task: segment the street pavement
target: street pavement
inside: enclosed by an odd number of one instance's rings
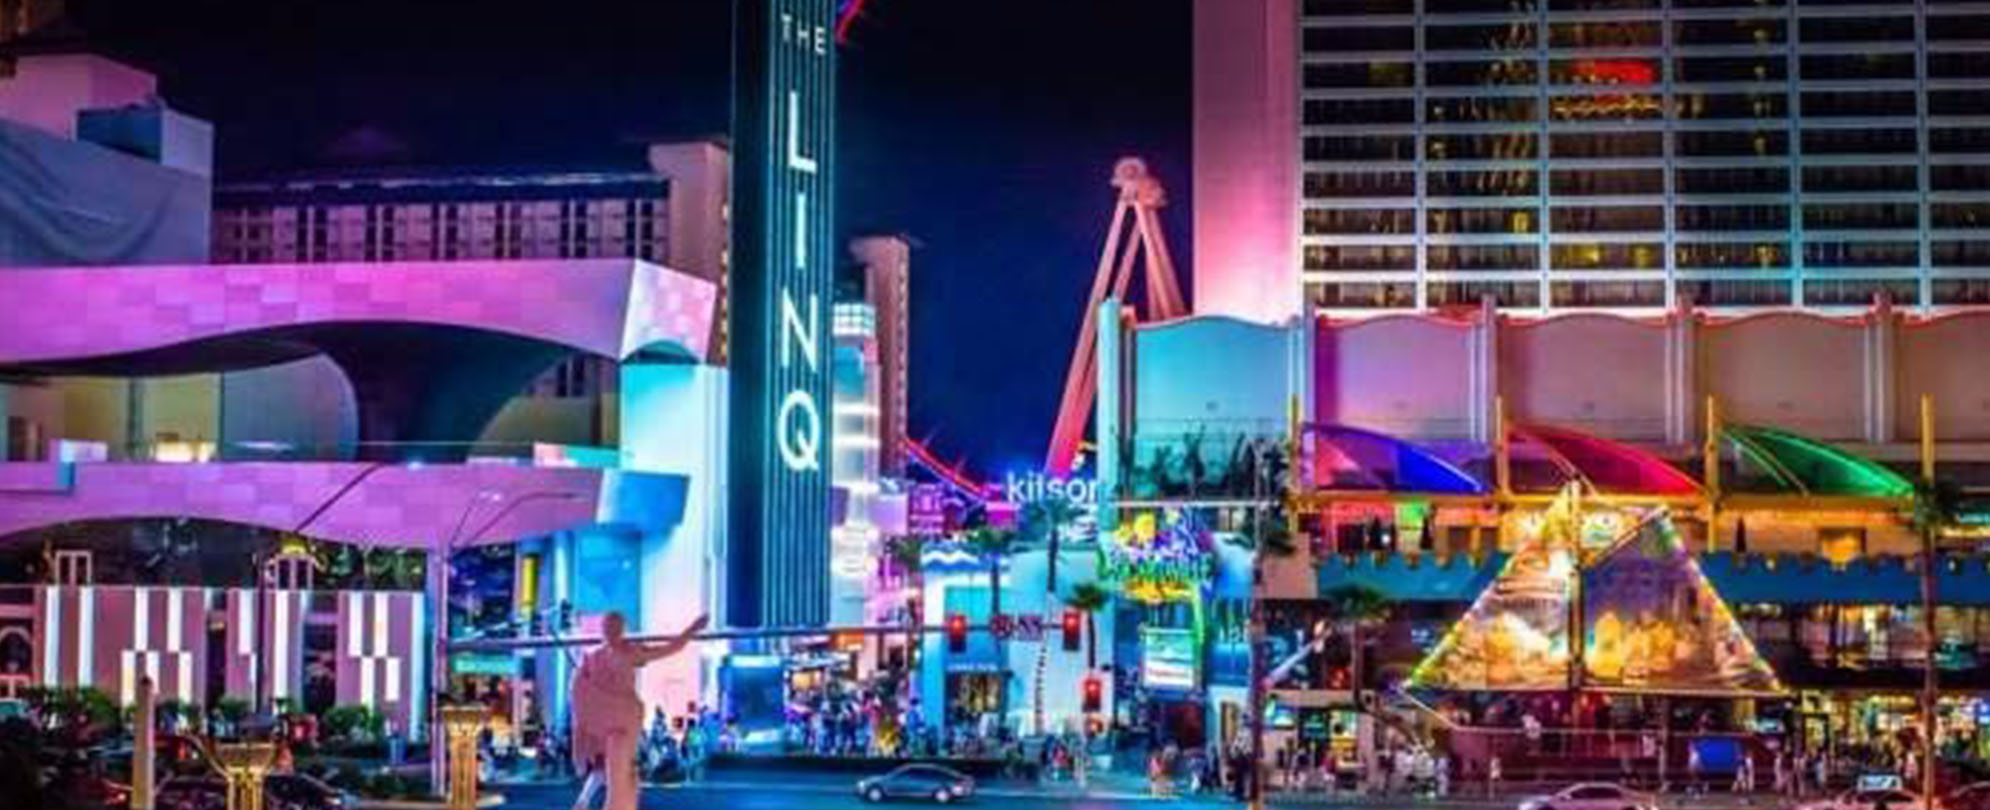
[[[641,810],[692,808],[699,810],[843,810],[872,807],[854,795],[853,785],[858,776],[799,772],[730,774],[692,786],[648,787],[643,794]],[[1067,782],[1039,785],[999,782],[984,785],[966,806],[1027,810],[1111,810],[1117,808],[1174,808],[1235,810],[1242,806],[1219,794],[1193,797],[1154,797],[1143,792],[1139,778],[1117,777],[1095,782],[1084,792]],[[1520,795],[1485,797],[1453,797],[1445,799],[1279,794],[1269,801],[1273,807],[1342,807],[1366,810],[1513,810]],[[577,788],[572,782],[503,785],[492,789],[504,797],[504,807],[525,810],[570,810]],[[1691,798],[1665,796],[1660,805],[1668,810],[1773,810],[1787,806],[1777,797],[1717,795]],[[887,807],[921,807],[924,803],[894,802]]]

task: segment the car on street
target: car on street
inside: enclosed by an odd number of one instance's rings
[[[1798,810],[1930,810],[1917,794],[1906,790],[1891,788],[1849,790],[1827,799],[1800,805]]]
[[[1577,783],[1552,794],[1526,797],[1519,802],[1517,810],[1655,810],[1657,803],[1655,797],[1612,783]]]
[[[1990,810],[1990,782],[1977,782],[1959,788],[1953,791],[1940,803],[1944,810]]]
[[[863,799],[870,802],[880,802],[890,799],[903,798],[926,799],[943,804],[969,798],[974,794],[975,784],[972,778],[951,769],[931,764],[907,764],[884,774],[859,780],[856,785],[856,792]]]
[[[271,774],[265,782],[265,807],[269,810],[345,810],[355,805],[352,797],[311,777],[295,774]],[[154,805],[159,810],[223,810],[226,806],[226,783],[218,776],[193,776],[168,778],[157,788]]]

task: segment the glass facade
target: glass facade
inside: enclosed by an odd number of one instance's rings
[[[1301,4],[1301,257],[1309,301],[1322,309],[1357,312],[1474,305],[1488,295],[1505,307],[1656,310],[1688,301],[1710,307],[1863,307],[1883,293],[1902,306],[1982,305],[1990,293],[1990,2],[1859,4],[1812,0],[1311,0]]]

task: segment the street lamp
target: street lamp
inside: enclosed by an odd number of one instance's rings
[[[429,732],[431,792],[440,796],[445,788],[447,753],[439,738],[442,699],[449,691],[448,647],[450,638],[449,615],[449,560],[460,544],[474,544],[514,510],[527,503],[542,500],[572,501],[581,499],[581,494],[569,491],[549,490],[527,492],[507,501],[504,493],[490,490],[478,491],[467,501],[450,535],[439,547],[432,547],[428,573],[429,601],[436,613],[436,624],[430,697],[432,721]],[[463,532],[478,504],[503,502],[503,506],[467,537]]]
[[[364,467],[307,515],[291,530],[292,534],[301,536],[334,506],[341,502],[367,479],[380,470],[393,465],[389,462],[375,462]],[[267,550],[252,554],[252,574],[255,579],[254,626],[249,630],[259,637],[266,627],[269,572],[265,570],[275,555]],[[268,672],[271,657],[259,642],[252,674],[255,680],[256,717],[269,717],[272,708]],[[273,640],[275,629],[270,628]]]

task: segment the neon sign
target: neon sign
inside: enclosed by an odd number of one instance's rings
[[[833,177],[836,0],[738,0],[736,12],[733,236],[731,362],[732,367],[731,510],[725,554],[728,568],[726,623],[737,626],[818,624],[827,619],[832,549],[826,411],[831,385],[826,348],[834,256]]]
[[[1117,583],[1122,594],[1133,600],[1151,604],[1188,600],[1197,596],[1202,586],[1215,576],[1213,534],[1191,510],[1168,510],[1158,517],[1153,513],[1145,513],[1125,522],[1115,531],[1111,542],[1101,544],[1101,578]]]
[[[1063,499],[1077,506],[1093,506],[1097,499],[1097,482],[1087,478],[1055,478],[1040,472],[1029,472],[1019,475],[1013,472],[1006,475],[1003,489],[1004,497],[1012,503],[1025,504],[1047,500]]]

